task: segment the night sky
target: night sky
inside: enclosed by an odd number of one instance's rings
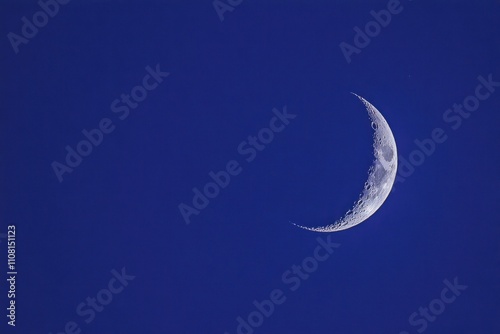
[[[500,215],[498,211],[500,179],[500,2],[407,0],[357,1],[310,1],[210,0],[200,1],[62,0],[3,0],[0,5],[1,52],[0,129],[0,332],[28,334],[123,334],[134,333],[200,334],[319,334],[500,333]],[[351,92],[362,95],[383,114],[394,134],[398,150],[399,171],[390,196],[372,217],[351,229],[331,234],[301,230],[289,222],[312,227],[331,224],[343,215],[359,197],[373,161],[373,131],[365,107]],[[8,267],[9,252],[16,255],[13,269]]]

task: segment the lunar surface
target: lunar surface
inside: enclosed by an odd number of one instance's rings
[[[387,122],[379,111],[369,102],[362,97],[352,93],[362,101],[368,112],[374,132],[374,141],[373,146],[375,159],[368,172],[368,179],[365,183],[364,188],[359,198],[354,204],[353,208],[347,211],[343,217],[331,224],[326,226],[312,227],[303,226],[291,223],[301,228],[312,231],[321,232],[333,232],[347,229],[359,224],[366,220],[378,210],[387,198],[391,190],[396,177],[397,167],[397,149],[394,137],[390,128]]]

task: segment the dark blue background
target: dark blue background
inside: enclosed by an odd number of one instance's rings
[[[58,333],[70,319],[76,321],[84,333],[236,333],[236,317],[246,317],[254,308],[251,301],[266,299],[275,287],[285,291],[287,299],[254,333],[417,333],[408,323],[408,316],[440,295],[444,279],[457,278],[469,288],[425,330],[429,333],[498,333],[500,329],[499,242],[500,88],[454,132],[442,119],[444,111],[474,92],[479,74],[500,81],[500,5],[499,1],[402,1],[403,10],[348,65],[338,44],[353,43],[355,25],[362,27],[371,20],[370,11],[385,9],[388,1],[244,1],[220,21],[210,1],[73,1],[61,7],[59,13],[15,54],[6,35],[10,32],[20,34],[22,16],[30,17],[40,9],[36,1],[3,1],[0,9],[1,45],[0,195],[0,234],[15,223],[17,231],[17,328],[6,326],[6,243],[0,243],[2,333]],[[350,92],[361,94],[382,112],[394,132],[400,156],[407,158],[416,147],[413,140],[428,138],[435,127],[443,128],[449,138],[403,183],[398,183],[381,209],[365,223],[330,237],[342,246],[294,293],[281,281],[281,274],[313,253],[319,234],[297,229],[288,220],[310,226],[325,225],[340,217],[358,197],[372,159],[372,133],[366,111]],[[243,171],[187,226],[177,208],[180,203],[191,203],[193,187],[201,188],[209,179],[208,172],[221,170],[230,159],[240,161]],[[60,184],[51,167],[53,160],[64,162],[66,144],[74,147],[83,138],[81,130],[95,128],[102,118],[111,118],[117,128]],[[75,313],[76,306],[108,285],[112,270],[124,268],[136,278],[88,325]],[[147,65],[172,73],[122,122],[110,111],[111,102],[141,83]],[[250,164],[236,151],[239,143],[268,125],[274,108],[298,115]]]

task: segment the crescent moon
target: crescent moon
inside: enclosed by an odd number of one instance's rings
[[[358,200],[354,204],[353,208],[347,211],[343,217],[331,224],[326,226],[312,227],[303,226],[292,223],[298,227],[308,230],[318,232],[334,232],[344,230],[360,224],[374,214],[382,205],[388,196],[391,190],[395,180],[397,169],[397,149],[395,140],[391,130],[387,122],[380,112],[369,102],[359,95],[351,93],[358,97],[365,106],[368,112],[374,132],[374,141],[373,145],[375,158],[368,172],[368,178]]]

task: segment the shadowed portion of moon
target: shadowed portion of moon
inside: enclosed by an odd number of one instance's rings
[[[354,204],[353,208],[347,211],[343,217],[331,224],[326,226],[312,227],[303,226],[292,223],[298,227],[311,231],[322,232],[333,232],[347,229],[359,224],[367,219],[379,209],[389,195],[396,177],[397,167],[397,149],[394,137],[390,128],[387,122],[379,111],[370,103],[362,97],[352,93],[360,99],[365,106],[368,112],[374,132],[374,141],[373,145],[375,158],[368,172],[368,178],[358,200]]]

